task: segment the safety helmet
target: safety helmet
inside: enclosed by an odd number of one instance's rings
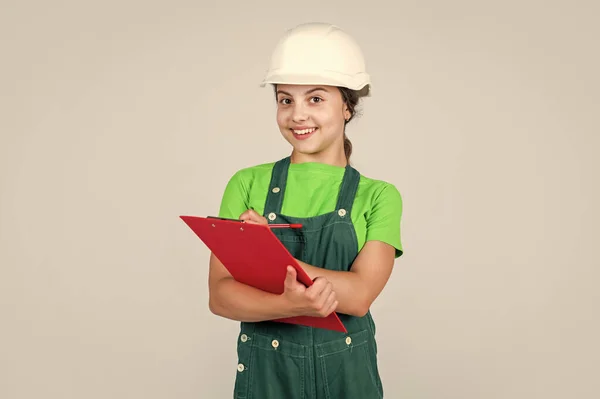
[[[327,23],[313,22],[299,25],[287,31],[277,44],[272,54],[269,68],[260,86],[263,87],[268,84],[300,84],[340,86],[359,91],[361,96],[370,96],[371,88],[370,76],[366,71],[364,56],[356,41],[339,27]]]

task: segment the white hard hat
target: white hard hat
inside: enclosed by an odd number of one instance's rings
[[[287,31],[279,41],[272,54],[269,68],[260,86],[263,87],[268,84],[288,84],[327,85],[344,87],[354,90],[360,91],[362,96],[370,96],[370,75],[366,71],[364,57],[360,48],[354,39],[338,27],[331,24],[314,22],[299,25]]]

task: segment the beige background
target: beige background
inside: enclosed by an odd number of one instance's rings
[[[395,183],[404,197],[403,240],[405,250],[386,289],[372,309],[378,325],[381,372],[388,398],[435,399],[600,398],[600,350],[598,234],[600,103],[597,2],[483,1],[375,2],[254,2],[150,1],[40,1],[0,2],[0,266],[0,399],[47,398],[178,398],[230,398],[236,370],[235,345],[237,323],[212,316],[207,308],[207,249],[178,218],[179,214],[216,214],[226,180],[239,168],[284,157],[290,150],[276,128],[272,90],[258,88],[275,42],[285,29],[302,22],[318,20],[336,23],[355,36],[363,48],[374,83],[374,96],[363,104],[363,116],[348,128],[355,147],[354,164],[363,174]]]

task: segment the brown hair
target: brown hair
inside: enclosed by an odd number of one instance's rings
[[[344,150],[346,159],[349,164],[352,151],[352,143],[348,138],[345,132],[345,127],[357,114],[356,108],[360,99],[361,95],[360,94],[361,92],[357,90],[353,90],[345,87],[337,87],[341,94],[343,102],[346,104],[350,113],[350,118],[346,119],[344,125]],[[277,95],[277,85],[273,83],[273,87],[276,97]]]
[[[346,158],[348,163],[350,162],[350,157],[352,153],[352,143],[348,138],[345,132],[345,128],[346,124],[350,122],[354,118],[357,113],[356,108],[360,99],[359,91],[354,90],[343,87],[338,87],[341,93],[343,101],[346,105],[350,113],[350,119],[345,120],[344,127],[344,150]]]

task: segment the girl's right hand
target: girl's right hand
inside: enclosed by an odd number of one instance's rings
[[[338,304],[332,285],[325,277],[317,277],[309,288],[297,281],[297,272],[292,266],[288,266],[284,286],[284,293],[282,294],[291,305],[295,314],[308,316],[325,317],[334,312]]]

